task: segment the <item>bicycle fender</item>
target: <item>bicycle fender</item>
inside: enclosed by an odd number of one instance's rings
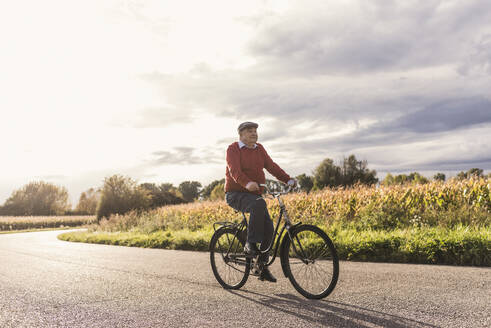
[[[225,229],[226,227],[224,226],[219,227],[221,228],[215,229],[215,232],[213,234],[211,239],[210,240],[208,248],[210,252],[212,247],[212,242],[216,234],[218,234],[220,231]]]
[[[217,229],[216,229],[210,240],[209,246],[209,250],[211,250],[212,244],[212,242],[214,235],[219,233],[223,230],[232,230],[238,228],[235,226],[224,225]],[[247,230],[242,230],[242,233],[237,235],[237,237],[242,244],[245,244],[247,236]]]

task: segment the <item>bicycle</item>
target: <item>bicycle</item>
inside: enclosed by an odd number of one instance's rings
[[[261,184],[265,189],[266,195],[278,200],[280,207],[280,211],[274,232],[274,237],[268,248],[260,253],[268,253],[274,248],[272,256],[266,264],[259,260],[260,254],[256,256],[251,256],[244,253],[244,249],[247,233],[247,223],[246,214],[242,212],[243,219],[240,223],[228,222],[216,222],[213,226],[215,231],[209,244],[211,266],[215,277],[222,287],[226,289],[239,289],[245,284],[250,274],[259,276],[263,268],[272,264],[275,260],[279,249],[282,270],[284,275],[288,278],[295,289],[303,296],[310,299],[321,299],[328,296],[335,288],[339,273],[339,262],[337,253],[333,243],[326,233],[317,226],[299,223],[292,224],[281,196],[291,191],[291,186],[285,191],[272,191],[265,184]],[[283,218],[284,222],[281,230],[278,229]]]

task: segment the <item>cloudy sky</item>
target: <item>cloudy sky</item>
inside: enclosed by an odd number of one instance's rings
[[[337,161],[350,154],[366,160],[379,174],[419,171],[429,176],[438,171],[449,174],[475,167],[491,171],[491,2],[478,0],[320,1],[184,1],[48,0],[42,1],[0,0],[0,148],[0,205],[16,189],[31,181],[43,180],[67,187],[74,205],[83,190],[101,185],[104,177],[114,174],[127,175],[140,182],[171,182],[176,185],[185,180],[197,180],[205,184],[225,176],[225,147],[237,139],[236,128],[241,121],[251,120],[259,123],[259,138],[275,161],[292,175],[309,174],[326,156]]]

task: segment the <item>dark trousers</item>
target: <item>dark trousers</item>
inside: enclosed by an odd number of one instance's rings
[[[261,243],[260,250],[266,250],[269,246],[273,238],[274,226],[267,209],[266,203],[262,197],[255,194],[244,192],[226,192],[226,200],[227,204],[238,211],[250,213],[248,228],[247,241],[250,243]]]

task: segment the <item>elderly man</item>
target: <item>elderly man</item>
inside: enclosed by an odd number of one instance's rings
[[[293,186],[297,183],[270,158],[263,146],[257,142],[258,137],[257,132],[258,124],[251,122],[244,122],[238,126],[239,140],[228,146],[226,157],[227,164],[225,188],[227,204],[237,210],[250,213],[246,243],[244,249],[247,254],[258,255],[259,251],[256,244],[260,242],[260,250],[266,250],[273,239],[274,227],[265,202],[261,195],[263,188],[258,184],[265,184],[264,168],[279,180]],[[267,267],[262,270],[259,279],[276,282],[276,280]],[[261,261],[268,261],[268,255],[260,256]]]

